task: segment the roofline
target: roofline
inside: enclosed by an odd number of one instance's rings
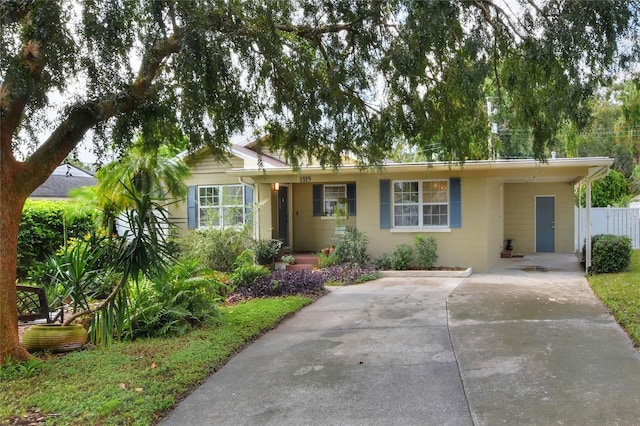
[[[588,167],[609,168],[615,160],[609,157],[577,157],[575,158],[562,158],[548,159],[544,162],[533,159],[514,159],[480,160],[468,161],[462,164],[443,162],[390,163],[379,166],[383,170],[421,171],[426,169],[433,170],[486,170],[490,169],[501,170],[523,169],[535,167],[549,167],[553,168],[572,167]],[[301,173],[316,174],[326,174],[335,173],[335,169],[316,166],[308,166],[295,170],[287,165],[283,167],[264,169],[232,169],[226,173],[236,175],[243,175],[286,174],[297,175]],[[358,165],[343,165],[337,171],[342,172],[362,171]]]

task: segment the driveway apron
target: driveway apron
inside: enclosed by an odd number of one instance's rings
[[[488,274],[473,275],[451,293],[448,299],[450,333],[468,398],[475,425],[565,424],[570,425],[640,425],[640,356],[627,336],[592,292],[576,261],[558,262],[558,257],[539,257],[503,260]]]
[[[472,421],[447,329],[445,302],[447,295],[464,279],[384,278],[376,281],[355,286],[335,288],[327,295],[299,312],[246,348],[182,402],[161,424],[168,425],[470,425]]]

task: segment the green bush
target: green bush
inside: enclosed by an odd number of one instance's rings
[[[224,229],[219,229],[209,228],[192,232],[181,241],[182,247],[182,254],[185,259],[198,259],[202,264],[211,269],[220,271],[231,272],[237,257],[246,249],[251,247],[253,240],[245,229],[236,229],[232,228]]]
[[[25,278],[30,270],[36,267],[39,262],[43,262],[48,256],[52,255],[64,244],[65,228],[65,212],[73,209],[73,204],[66,201],[55,201],[27,200],[23,209],[18,239],[17,273],[19,278]],[[83,213],[73,213],[74,219],[66,221],[66,229],[67,237],[81,237],[94,230],[94,219],[96,211],[90,210]]]
[[[234,270],[230,277],[230,283],[233,288],[244,287],[252,284],[258,279],[270,274],[270,270],[264,266],[253,264],[254,254],[253,250],[244,250],[237,259]]]
[[[401,244],[396,247],[392,253],[389,258],[391,265],[392,269],[397,270],[405,270],[409,268],[409,264],[413,261],[413,248],[406,244]]]
[[[282,241],[275,239],[270,239],[266,240],[259,240],[255,241],[251,247],[254,253],[256,263],[260,265],[267,265],[273,263],[282,245]]]
[[[392,269],[392,265],[391,260],[389,255],[385,254],[380,257],[379,257],[374,260],[374,264],[378,270],[388,270]]]
[[[607,234],[600,234],[592,236],[592,255],[590,273],[607,273],[622,272],[628,270],[631,263],[632,247],[630,238],[623,236],[618,236]]]
[[[348,263],[360,265],[365,265],[369,261],[369,257],[367,253],[368,239],[367,234],[354,228],[348,228],[344,234],[340,238],[336,245],[334,254],[335,253],[342,263]]]
[[[153,336],[179,335],[183,334],[195,326],[217,320],[220,315],[215,307],[223,302],[227,291],[224,284],[219,282],[212,271],[199,265],[198,260],[191,260],[181,263],[174,264],[167,272],[165,276],[156,277],[152,281],[144,280],[139,286],[132,290],[132,308],[131,327],[125,327],[131,338]]]
[[[321,253],[323,252],[318,253],[318,264],[319,268],[327,268],[331,266],[339,264],[341,260],[340,258],[335,251],[334,252],[327,254]]]
[[[432,237],[425,238],[421,236],[416,236],[414,240],[414,244],[416,247],[415,251],[416,253],[416,260],[419,268],[425,269],[429,269],[433,267],[436,262],[438,257],[437,252],[437,241]]]

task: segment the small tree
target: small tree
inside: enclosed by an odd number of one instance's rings
[[[612,169],[607,176],[593,183],[592,187],[591,204],[592,207],[602,207],[622,205],[628,204],[629,199],[632,195],[631,189],[628,181],[622,173]],[[580,203],[582,207],[586,207],[586,189],[583,184],[580,189]]]

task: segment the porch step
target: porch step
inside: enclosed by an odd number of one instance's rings
[[[311,267],[316,266],[317,266],[318,262],[318,257],[316,254],[312,253],[295,253],[293,255],[295,259],[295,264],[302,264],[311,265]]]
[[[288,271],[293,271],[309,269],[309,270],[313,270],[315,266],[313,264],[305,263],[295,263],[297,264],[290,265],[286,265],[285,268]]]

